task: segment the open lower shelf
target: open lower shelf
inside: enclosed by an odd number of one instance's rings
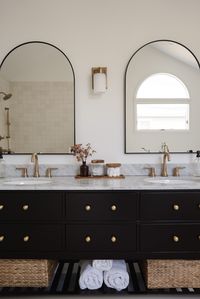
[[[96,290],[92,291],[88,290],[80,290],[78,282],[80,273],[80,266],[78,262],[69,262],[61,261],[58,266],[55,272],[54,277],[51,284],[48,288],[34,288],[6,287],[0,288],[0,296],[9,296],[48,295],[106,295],[110,294],[117,295],[151,294],[155,295],[163,294],[168,295],[177,294],[200,295],[200,288],[196,289],[190,288],[164,289],[147,289],[138,263],[130,261],[127,262],[127,268],[129,272],[130,276],[130,282],[128,288],[119,292],[105,286],[105,283],[101,289]]]

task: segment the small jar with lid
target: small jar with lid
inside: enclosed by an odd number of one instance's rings
[[[119,163],[108,163],[106,164],[107,168],[107,175],[110,177],[119,177],[120,175],[120,168],[121,164]]]
[[[90,172],[91,176],[104,176],[105,174],[105,167],[104,160],[91,160],[90,167]]]

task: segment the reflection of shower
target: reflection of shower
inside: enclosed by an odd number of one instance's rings
[[[11,98],[12,96],[11,92],[10,94],[9,92],[8,94],[4,92],[0,92],[0,94],[4,95],[3,98],[3,100],[7,100]]]
[[[11,110],[7,107],[5,107],[6,114],[6,118],[7,134],[6,138],[7,140],[7,150],[9,154],[11,152],[10,145],[10,137],[11,139],[10,132],[10,124],[11,126],[10,119],[10,115],[9,110]]]

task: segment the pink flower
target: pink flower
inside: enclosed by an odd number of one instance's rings
[[[86,162],[86,161],[88,157],[88,156],[92,156],[92,154],[96,152],[94,149],[93,151],[89,142],[85,147],[80,144],[76,144],[70,147],[71,154],[72,152],[76,157],[77,161],[79,161]]]

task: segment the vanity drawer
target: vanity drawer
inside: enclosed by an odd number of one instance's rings
[[[141,194],[140,211],[140,216],[142,220],[200,220],[200,192],[176,192],[144,192]]]
[[[200,224],[162,224],[164,225],[156,224],[151,225],[149,224],[143,224],[140,228],[140,246],[142,251],[161,252],[176,251],[200,251]]]
[[[63,211],[62,212],[64,193],[56,191],[1,191],[0,196],[0,220],[26,220],[43,220],[58,219],[62,217]]]
[[[94,251],[96,252],[101,251],[105,252],[106,251],[136,251],[136,225],[130,224],[122,224],[120,225],[71,225],[67,226],[66,233],[67,233],[66,237],[67,241],[67,249],[71,251]]]
[[[25,224],[0,224],[0,252],[5,250],[10,251],[18,251],[16,250],[25,251],[54,251],[61,250],[63,246],[64,232],[64,227],[61,225],[52,225],[48,224],[32,225],[23,223]]]
[[[83,221],[98,220],[118,221],[119,220],[131,221],[136,220],[137,212],[137,204],[138,192],[125,192],[127,191],[119,192],[98,192],[80,192],[70,193],[67,199],[66,208],[67,218],[71,220]]]

